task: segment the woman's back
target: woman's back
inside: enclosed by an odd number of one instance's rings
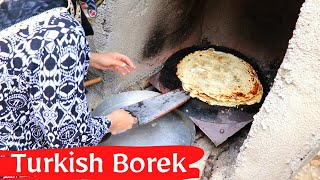
[[[67,1],[65,0],[4,0],[0,5],[0,31],[13,25],[24,20],[37,15],[48,10],[58,7],[67,7]]]
[[[109,121],[99,117],[95,118],[91,117],[87,103],[83,83],[89,64],[89,53],[90,49],[85,37],[85,34],[79,22],[75,20],[65,8],[60,8],[45,10],[46,5],[33,4],[37,0],[4,1],[1,5],[0,21],[5,22],[0,33],[0,150],[24,150],[46,148],[60,148],[96,145],[107,131],[110,125]],[[34,16],[20,14],[24,11],[11,6],[30,7],[30,13],[44,11]],[[1,16],[12,9],[16,9],[3,18]],[[14,20],[15,11],[18,18]]]

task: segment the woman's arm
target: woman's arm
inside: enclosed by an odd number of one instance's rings
[[[136,68],[131,60],[126,56],[122,54],[115,52],[108,52],[106,53],[91,53],[90,58],[90,66],[97,69],[103,70],[107,70],[109,69],[117,71],[118,73],[122,75],[126,75],[127,73],[131,73],[132,71],[136,69]]]

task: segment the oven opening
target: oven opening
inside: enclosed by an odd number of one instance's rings
[[[288,42],[292,38],[295,27],[303,1],[263,1],[245,0],[241,1],[223,0],[213,0],[211,1],[194,1],[187,20],[188,26],[182,26],[176,29],[184,29],[184,34],[176,36],[167,36],[175,42],[165,41],[169,48],[176,47],[177,43],[183,47],[181,51],[176,51],[164,62],[164,66],[160,72],[151,78],[151,82],[158,90],[164,87],[169,87],[165,92],[178,87],[177,83],[172,80],[174,78],[170,68],[175,68],[175,58],[181,58],[190,52],[183,50],[192,46],[185,46],[185,42],[189,42],[193,40],[195,46],[199,46],[203,47],[210,46],[226,47],[241,53],[260,68],[263,80],[263,84],[265,89],[265,98],[272,87],[275,78],[282,63],[288,47]],[[202,141],[203,136],[207,136],[215,146],[218,146],[218,150],[214,151],[219,155],[209,155],[206,166],[203,171],[202,178],[209,178],[216,173],[221,173],[218,168],[225,168],[230,170],[229,164],[234,162],[241,146],[248,134],[250,130],[253,117],[259,110],[253,109],[249,116],[242,115],[241,112],[233,117],[229,116],[226,118],[225,113],[212,115],[214,111],[208,111],[209,107],[205,106],[206,107],[198,111],[193,108],[204,105],[194,100],[178,109],[190,116],[198,129],[197,140]],[[180,37],[184,41],[177,41],[176,37]],[[224,112],[226,109],[223,108],[216,111]],[[234,120],[233,122],[225,121],[225,119]],[[235,114],[239,112],[230,110]],[[228,156],[223,152],[227,150]],[[200,49],[193,49],[191,52]],[[220,160],[215,159],[220,156]]]
[[[176,66],[183,57],[197,50],[202,50],[212,47],[219,51],[233,54],[249,62],[256,70],[262,83],[264,90],[264,95],[261,103],[255,106],[236,109],[220,107],[213,109],[204,103],[194,100],[190,101],[179,109],[188,115],[202,132],[207,135],[216,146],[220,145],[237,132],[244,127],[249,131],[253,116],[257,113],[269,91],[287,50],[289,40],[291,39],[303,1],[260,1],[248,0],[235,2],[230,0],[219,0],[207,1],[204,0],[200,1],[190,1],[178,7],[189,13],[185,17],[177,21],[175,31],[167,32],[158,27],[146,45],[144,51],[144,57],[162,56],[160,51],[168,53],[165,49],[169,49],[173,52],[164,60],[162,70],[151,78],[151,84],[163,93],[174,89],[181,88],[181,83],[176,76]],[[164,25],[171,22],[159,20],[159,24]],[[160,26],[164,28],[168,26]]]

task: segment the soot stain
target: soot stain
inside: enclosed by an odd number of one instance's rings
[[[104,19],[102,23],[101,22],[102,28],[106,33],[106,38],[108,38],[110,33],[111,33],[111,30],[110,23],[108,23],[108,21]]]
[[[185,15],[181,15],[177,14],[174,15],[175,18],[164,18],[157,21],[155,27],[152,29],[151,34],[147,41],[143,50],[143,57],[146,59],[154,56],[158,54],[166,47],[171,48],[184,41],[193,31],[197,24],[201,22],[202,15],[201,10],[204,4],[196,1],[191,1],[187,3],[185,1],[181,1],[179,7],[183,10]],[[172,11],[165,13],[167,17],[172,16]]]
[[[161,51],[165,45],[166,39],[166,32],[160,25],[156,26],[153,34],[149,39],[145,46],[143,53],[143,57],[146,58],[152,57],[161,52]]]

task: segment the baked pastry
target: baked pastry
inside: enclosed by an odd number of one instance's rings
[[[188,55],[183,59],[180,62],[177,66],[177,76],[181,81],[184,90],[190,92],[190,96],[201,100],[211,105],[216,105],[220,106],[233,107],[241,105],[252,105],[261,101],[263,93],[263,87],[255,71],[252,66],[243,60],[231,54],[216,51],[211,48],[209,50],[197,51]]]

